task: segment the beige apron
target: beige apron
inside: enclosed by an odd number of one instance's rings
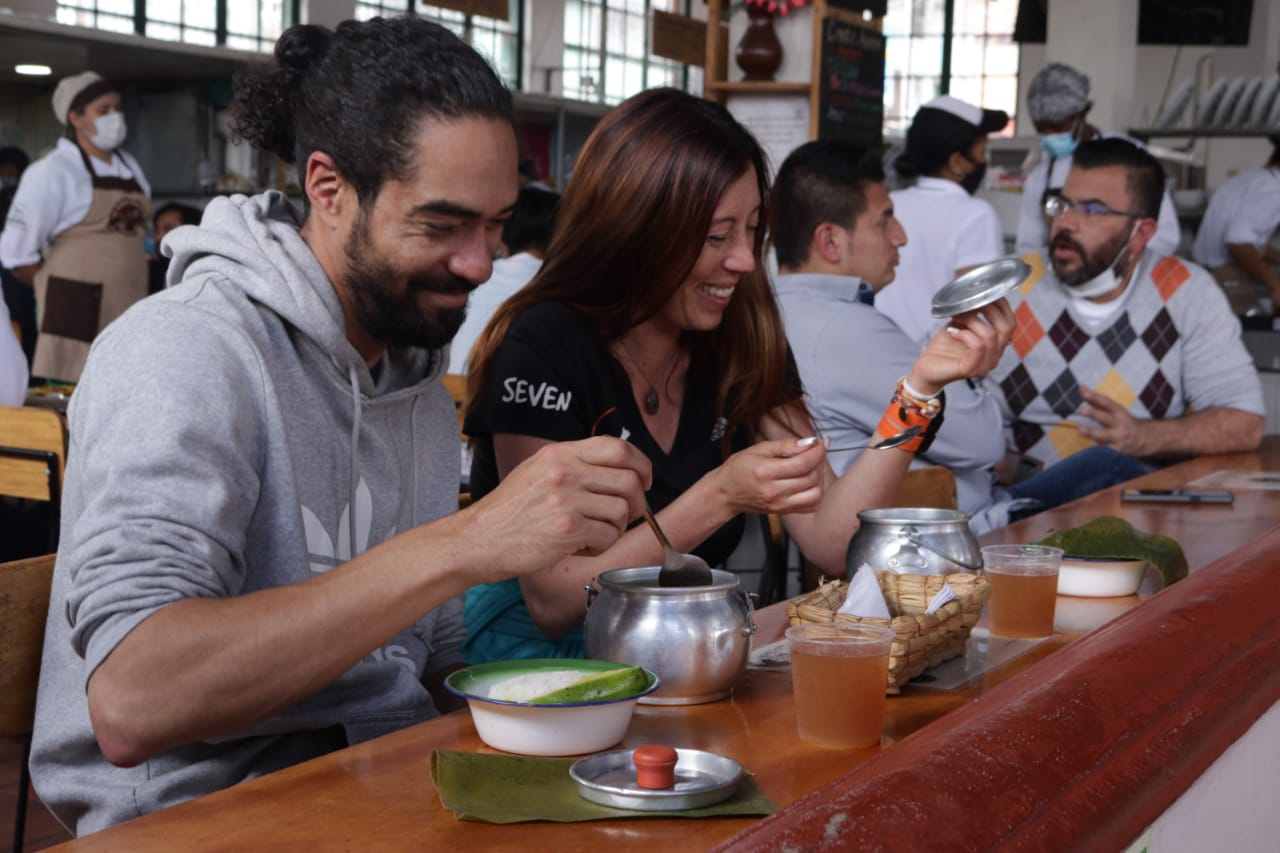
[[[80,153],[93,182],[92,201],[84,220],[58,235],[34,281],[40,329],[31,374],[67,382],[78,382],[92,341],[99,331],[147,293],[147,268],[143,241],[150,212],[150,202],[135,178],[98,177],[83,149]]]

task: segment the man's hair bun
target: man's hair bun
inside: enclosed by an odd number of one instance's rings
[[[334,33],[322,27],[308,24],[291,27],[279,38],[275,47],[274,54],[280,66],[295,71],[304,73],[327,54]]]

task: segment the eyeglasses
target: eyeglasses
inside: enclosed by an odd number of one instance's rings
[[[1052,219],[1056,219],[1064,215],[1069,211],[1079,218],[1087,221],[1102,216],[1121,216],[1131,218],[1142,218],[1144,214],[1116,210],[1099,201],[1074,201],[1061,195],[1051,195],[1045,199],[1043,207],[1045,214]]]

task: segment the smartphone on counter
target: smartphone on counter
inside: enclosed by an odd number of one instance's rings
[[[1182,489],[1125,489],[1122,493],[1122,501],[1128,502],[1176,503],[1229,505],[1233,503],[1233,494],[1226,490]]]

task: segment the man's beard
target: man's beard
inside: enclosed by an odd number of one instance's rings
[[[401,292],[396,273],[386,261],[376,258],[368,232],[367,217],[363,209],[358,213],[344,250],[349,265],[344,280],[356,319],[371,336],[391,347],[419,347],[427,349],[440,349],[451,341],[466,318],[466,308],[427,310],[422,308],[417,297],[423,291],[446,293],[469,293],[475,286],[469,280],[446,273],[418,275],[409,278]]]
[[[1124,248],[1131,236],[1130,232],[1123,232],[1107,243],[1101,246],[1094,253],[1088,253],[1081,244],[1064,231],[1053,237],[1050,246],[1050,259],[1056,276],[1061,283],[1069,287],[1078,287],[1093,280],[1111,266],[1116,265]],[[1064,272],[1053,250],[1060,246],[1071,248],[1076,252],[1080,260],[1079,265],[1073,272]],[[1117,280],[1124,278],[1122,273],[1116,270]],[[1127,267],[1129,261],[1126,257],[1121,267]]]

